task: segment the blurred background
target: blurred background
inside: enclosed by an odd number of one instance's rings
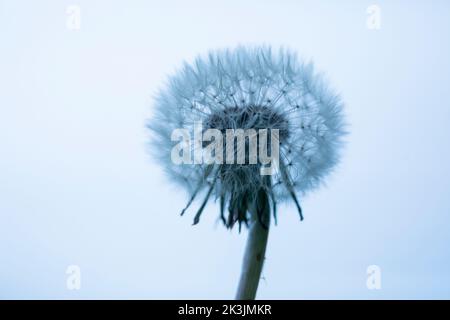
[[[146,120],[151,116],[154,93],[181,64],[212,49],[248,44],[266,44],[290,47],[307,60],[312,59],[344,99],[350,132],[340,165],[328,179],[328,185],[302,199],[305,220],[300,223],[295,207],[286,204],[279,209],[278,226],[271,228],[266,261],[258,293],[259,299],[409,299],[450,298],[450,192],[450,95],[450,1],[347,1],[237,1],[193,1],[0,0],[0,298],[5,299],[107,299],[226,299],[235,297],[247,232],[227,231],[218,221],[218,205],[209,204],[198,226],[191,226],[193,213],[178,216],[189,196],[168,181],[149,153]],[[380,289],[367,287],[369,265],[378,267]],[[79,289],[68,286],[72,265],[77,267],[81,277]]]

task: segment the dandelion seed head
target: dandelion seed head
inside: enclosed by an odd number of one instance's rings
[[[172,180],[187,188],[193,199],[197,193],[205,190],[228,205],[229,217],[223,222],[228,226],[246,220],[248,208],[260,190],[265,190],[274,203],[293,197],[296,203],[295,194],[303,194],[319,186],[338,161],[344,131],[343,105],[338,95],[331,91],[322,76],[314,72],[313,64],[300,61],[294,53],[281,49],[275,53],[270,47],[239,47],[233,50],[212,51],[205,57],[198,57],[193,64],[185,63],[181,69],[169,78],[167,85],[160,90],[156,98],[155,113],[148,126],[152,133],[152,144],[155,154]],[[280,150],[279,170],[270,176],[261,176],[259,164],[188,164],[176,165],[171,160],[171,151],[176,142],[171,140],[171,131],[180,128],[185,128],[193,133],[193,125],[197,122],[202,122],[206,128],[217,129],[224,133],[227,129],[278,129]]]

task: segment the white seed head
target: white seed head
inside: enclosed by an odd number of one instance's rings
[[[261,189],[267,192],[274,204],[291,196],[300,210],[295,194],[302,194],[318,186],[338,161],[339,152],[345,132],[342,112],[343,106],[338,95],[331,91],[322,77],[314,72],[312,63],[302,63],[294,53],[281,49],[275,53],[268,47],[239,47],[233,50],[212,51],[206,57],[198,57],[193,64],[185,64],[179,71],[170,77],[167,85],[158,92],[155,105],[155,114],[148,126],[152,133],[152,145],[154,153],[172,179],[188,189],[193,198],[202,189],[208,190],[208,198],[212,194],[226,202],[231,215],[236,206],[245,211],[245,217],[248,205],[242,203],[251,203]],[[173,130],[183,128],[194,134],[194,123],[202,122],[206,129],[217,129],[224,133],[228,129],[279,129],[279,163],[273,175],[265,176],[260,174],[261,164],[174,164],[171,160],[171,150],[177,142],[170,140]],[[230,218],[228,226],[245,218],[235,216]]]

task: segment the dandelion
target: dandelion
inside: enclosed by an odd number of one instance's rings
[[[337,162],[344,132],[341,98],[329,89],[322,77],[314,72],[312,63],[302,63],[293,52],[281,49],[274,53],[270,47],[239,48],[232,50],[212,51],[207,56],[197,58],[192,65],[185,63],[181,70],[169,78],[168,84],[157,94],[154,117],[149,122],[155,154],[165,169],[169,177],[187,189],[190,196],[182,215],[188,210],[196,198],[202,195],[201,203],[194,217],[194,224],[199,223],[202,212],[209,200],[219,201],[220,207],[220,219],[227,228],[248,226],[249,233],[241,277],[238,288],[237,299],[255,299],[265,254],[271,217],[277,221],[277,203],[291,199],[295,205],[302,221],[303,215],[299,197],[320,185]],[[202,133],[213,129],[216,137],[193,142],[182,148],[173,149],[182,142],[173,140],[173,132],[180,128],[188,132],[187,139],[195,140],[195,123],[203,123]],[[194,161],[182,164],[174,163],[173,158],[174,150],[191,155],[212,151],[215,161]],[[274,162],[269,174],[261,174],[266,165],[260,152],[252,156],[250,151],[257,149],[271,155]],[[231,129],[248,131],[239,145],[239,139],[220,139]],[[230,157],[223,150],[231,152],[233,159],[245,154],[239,163],[217,161]],[[277,151],[277,158],[273,157]]]

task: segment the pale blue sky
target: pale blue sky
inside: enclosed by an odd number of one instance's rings
[[[206,299],[234,298],[247,234],[227,231],[217,222],[218,206],[208,205],[200,225],[191,226],[192,216],[178,217],[188,195],[169,183],[148,153],[145,120],[151,116],[153,93],[182,62],[208,50],[245,44],[284,45],[315,61],[344,99],[350,132],[340,166],[328,180],[328,185],[303,199],[305,221],[300,224],[295,208],[290,204],[279,209],[279,225],[271,229],[267,258],[257,298],[271,299],[348,298],[366,299],[397,298],[450,298],[450,192],[450,94],[450,1],[198,1],[46,1],[0,0],[0,298],[154,298]],[[81,30],[73,31],[66,29],[66,6],[73,4],[81,6]],[[382,290],[366,289],[366,267],[376,264],[382,270]],[[81,290],[71,291],[66,288],[66,269],[70,265],[79,265],[82,275]],[[381,7],[381,30],[368,30],[366,8],[373,3]]]

